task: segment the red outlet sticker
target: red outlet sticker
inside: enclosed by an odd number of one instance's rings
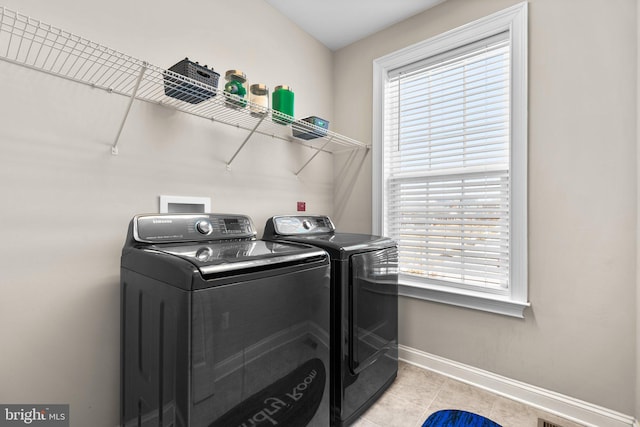
[[[297,202],[297,210],[298,212],[302,212],[306,211],[306,202]]]

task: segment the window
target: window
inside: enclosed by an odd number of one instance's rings
[[[400,294],[521,317],[527,304],[526,232],[526,167],[527,137],[526,114],[526,2],[374,61],[374,232],[387,235],[399,241]]]

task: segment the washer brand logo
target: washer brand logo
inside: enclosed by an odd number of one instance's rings
[[[293,371],[269,386],[250,397],[226,413],[208,427],[246,427],[269,426],[293,427],[306,426],[314,417],[323,397],[326,381],[326,372],[322,361],[316,358],[308,361]],[[319,414],[317,420],[319,424],[328,424],[328,414]]]
[[[0,405],[0,427],[10,427],[30,425],[41,427],[69,427],[69,405]]]
[[[170,219],[154,219],[151,221],[155,224],[168,224],[172,223],[172,220]]]

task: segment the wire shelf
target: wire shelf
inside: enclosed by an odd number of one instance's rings
[[[296,174],[300,172],[319,152],[334,152],[342,150],[368,149],[368,145],[301,120],[295,120],[276,111],[253,104],[247,100],[242,101],[245,105],[240,108],[233,108],[229,105],[238,100],[214,87],[161,68],[6,8],[0,6],[0,59],[5,61],[110,92],[129,97],[130,102],[112,150],[116,155],[119,137],[134,99],[165,106],[196,116],[249,131],[248,135],[227,165],[229,166],[254,133],[265,135],[287,141],[292,141],[314,149],[316,153]],[[292,127],[304,132],[312,132],[320,137],[310,140],[303,140],[292,136]],[[189,99],[188,103],[176,98]],[[167,96],[166,90],[173,95]]]

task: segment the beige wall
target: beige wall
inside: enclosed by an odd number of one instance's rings
[[[157,212],[159,194],[211,196],[213,211],[247,213],[261,230],[268,215],[295,212],[297,200],[305,200],[310,211],[333,213],[333,164],[330,155],[320,154],[297,178],[294,173],[312,153],[304,147],[268,137],[253,137],[228,171],[224,165],[248,133],[153,105],[135,102],[119,143],[120,154],[112,157],[110,148],[127,105],[126,98],[12,65],[0,61],[0,184],[1,208],[0,283],[3,293],[0,302],[0,403],[70,403],[72,426],[114,427],[119,419],[119,258],[129,219],[136,213]],[[218,72],[238,67],[254,82],[259,81],[271,86],[287,83],[296,91],[296,116],[318,115],[332,120],[331,83],[331,52],[262,1],[240,0],[231,3],[218,0],[190,2],[188,10],[185,4],[140,0],[84,1],[6,0],[3,5],[165,68],[186,56],[215,67]]]
[[[402,297],[400,304],[400,343],[405,345],[629,414],[638,416],[636,390],[636,198],[636,16],[636,0],[584,0],[530,0],[529,7],[529,297],[532,306],[521,320]],[[449,0],[432,9],[336,52],[334,62],[336,80],[335,123],[342,132],[354,138],[371,142],[372,60],[517,3],[513,0]],[[339,227],[370,231],[371,175],[370,155],[358,172],[353,171],[346,183],[336,179],[336,214]],[[347,159],[337,158],[336,175]],[[339,199],[345,193],[354,194],[349,198]]]

